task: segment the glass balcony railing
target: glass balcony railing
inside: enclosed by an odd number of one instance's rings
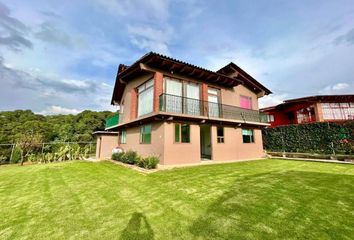
[[[236,120],[248,122],[264,122],[261,116],[259,111],[255,110],[246,109],[234,106],[216,103],[211,102],[203,101],[196,99],[188,98],[174,95],[166,94],[162,94],[159,99],[160,111],[163,112],[179,114],[183,114],[195,116],[205,116],[211,118],[220,118]]]
[[[106,119],[105,128],[107,129],[115,126],[118,125],[119,121],[119,113],[115,113],[112,117]]]

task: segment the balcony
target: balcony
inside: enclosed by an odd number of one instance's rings
[[[244,122],[264,122],[262,117],[261,121],[261,116],[259,111],[255,110],[246,109],[234,106],[216,103],[198,100],[174,95],[166,94],[162,94],[159,99],[160,111],[162,112],[178,114],[183,114],[195,116],[202,116],[210,118],[220,118],[227,119],[236,120]]]
[[[111,128],[117,126],[119,122],[119,113],[115,113],[112,117],[106,119],[105,128],[106,130]]]

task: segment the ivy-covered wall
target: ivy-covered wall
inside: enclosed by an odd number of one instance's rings
[[[273,128],[267,128],[262,131],[264,147],[267,151],[282,152],[320,153],[325,154],[354,154],[354,120],[342,123],[314,123],[294,125],[281,126]]]

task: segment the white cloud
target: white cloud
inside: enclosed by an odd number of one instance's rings
[[[288,99],[288,95],[286,94],[282,94],[278,95],[276,94],[272,94],[263,97],[259,99],[259,108],[269,107],[272,106],[277,105],[281,103],[285,100]]]
[[[136,46],[140,49],[150,51],[155,51],[160,53],[169,55],[169,51],[168,46],[171,39],[173,35],[173,30],[171,27],[167,26],[163,28],[158,28],[146,25],[128,25],[127,30],[130,35],[131,43]]]
[[[61,115],[73,114],[77,114],[81,112],[80,110],[76,109],[65,108],[65,107],[53,105],[53,106],[48,107],[45,109],[39,112],[37,112],[37,114],[46,115],[56,115],[63,114]]]
[[[354,88],[354,84],[342,83],[335,83],[337,84],[329,85],[325,87],[319,91],[319,94],[324,94],[328,95],[335,94],[353,94]]]

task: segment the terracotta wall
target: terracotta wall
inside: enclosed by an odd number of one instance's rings
[[[247,159],[255,159],[264,157],[261,129],[254,129],[255,139],[255,143],[243,143],[242,134],[242,128],[224,127],[224,143],[217,143],[217,126],[212,126],[211,134],[212,138],[212,159],[216,161],[223,161]]]
[[[100,135],[96,135],[96,159],[110,159],[111,157],[113,148],[117,147],[118,145],[118,134],[116,135],[111,135],[98,134]]]
[[[132,150],[136,151],[141,155],[145,157],[147,156],[151,156],[151,155],[160,157],[160,160],[163,161],[164,151],[163,153],[164,139],[164,124],[161,122],[155,122],[150,125],[152,125],[151,142],[150,144],[144,144],[140,143],[140,130],[141,126],[132,127],[127,129],[127,135],[126,144],[120,144],[120,145],[124,150],[125,151]]]
[[[131,81],[126,85],[122,98],[121,104],[124,103],[123,112],[120,113],[120,123],[125,123],[130,121],[133,114],[132,112],[131,114],[131,109],[135,109],[136,112],[136,104],[138,103],[132,105],[131,102],[132,96],[131,96],[133,89],[137,87],[146,81],[152,78],[153,78],[153,74],[149,72],[149,74],[142,76]]]
[[[190,127],[190,143],[174,143],[174,122],[169,123],[165,123],[164,126],[165,137],[164,146],[164,159],[162,164],[169,165],[185,164],[194,163],[199,163],[201,158],[200,153],[200,130],[199,125],[191,124]]]

